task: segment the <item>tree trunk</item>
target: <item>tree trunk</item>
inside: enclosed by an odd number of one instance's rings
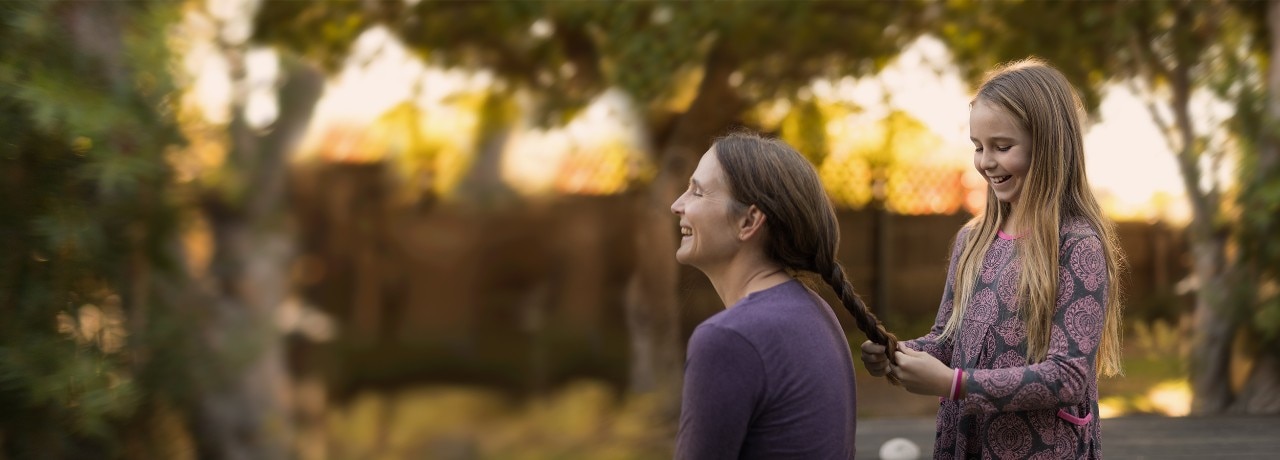
[[[729,76],[735,68],[717,49],[710,53],[706,70],[697,96],[687,111],[678,118],[670,135],[659,149],[659,172],[645,195],[639,198],[636,270],[628,283],[626,305],[631,344],[631,391],[639,393],[656,392],[662,401],[663,416],[674,417],[678,412],[683,365],[679,306],[676,297],[679,268],[673,258],[678,244],[676,220],[670,211],[670,205],[679,195],[701,156],[711,144],[712,137],[722,133],[737,117],[744,105],[729,84]]]
[[[1274,177],[1276,167],[1280,167],[1280,140],[1273,128],[1280,119],[1280,43],[1280,1],[1272,0],[1267,5],[1267,26],[1269,35],[1271,56],[1268,65],[1265,112],[1263,118],[1265,127],[1259,138],[1257,168],[1253,171],[1255,184]],[[1274,344],[1264,344],[1256,356],[1248,378],[1232,407],[1232,411],[1254,414],[1280,414],[1280,358],[1274,350]],[[1254,261],[1252,273],[1261,273]],[[1256,301],[1255,296],[1249,296],[1251,301]]]
[[[1231,403],[1230,372],[1230,353],[1235,327],[1224,310],[1230,297],[1229,274],[1226,251],[1226,232],[1220,231],[1215,223],[1219,208],[1216,190],[1203,191],[1200,186],[1202,172],[1199,166],[1200,152],[1195,145],[1196,132],[1189,110],[1191,93],[1190,62],[1185,62],[1186,56],[1181,56],[1167,72],[1172,96],[1170,107],[1173,116],[1177,141],[1169,144],[1178,146],[1176,160],[1193,215],[1189,228],[1189,242],[1192,250],[1194,278],[1199,282],[1193,318],[1193,328],[1190,355],[1190,378],[1193,398],[1191,412],[1195,414],[1211,414],[1224,412]],[[1187,20],[1184,15],[1178,14],[1179,21]]]
[[[289,271],[294,253],[292,233],[285,213],[287,157],[309,122],[324,81],[319,71],[298,63],[283,66],[286,79],[279,93],[280,115],[268,135],[257,134],[245,124],[242,107],[236,107],[231,125],[231,148],[227,169],[240,181],[241,189],[211,198],[206,208],[216,247],[212,267],[212,319],[206,326],[205,339],[211,342],[216,362],[196,364],[208,368],[202,373],[214,378],[201,400],[198,419],[201,456],[231,459],[274,459],[291,457],[292,429],[289,378],[286,371],[283,335],[276,325],[278,307],[286,301],[290,287]]]
[[[1259,156],[1256,174],[1264,175],[1271,174],[1280,166],[1280,134],[1275,131],[1276,123],[1280,122],[1280,1],[1272,0],[1268,3],[1266,24],[1268,29],[1271,55],[1268,64],[1268,72],[1266,82],[1266,97],[1264,130],[1259,147]]]
[[[483,209],[493,210],[511,205],[518,197],[502,178],[502,163],[509,139],[515,127],[515,109],[510,95],[502,93],[491,93],[483,96],[483,100],[479,108],[479,123],[476,136],[476,156],[458,187],[458,197],[463,203]]]
[[[1231,411],[1236,413],[1259,414],[1280,414],[1280,357],[1272,350],[1263,350],[1256,356],[1247,381],[1232,406]]]
[[[1193,241],[1191,245],[1195,257],[1194,272],[1200,284],[1193,315],[1192,345],[1190,351],[1190,374],[1192,393],[1191,413],[1195,415],[1222,413],[1230,406],[1232,398],[1230,383],[1230,357],[1232,340],[1236,329],[1223,309],[1230,294],[1226,278],[1223,274],[1222,241]]]

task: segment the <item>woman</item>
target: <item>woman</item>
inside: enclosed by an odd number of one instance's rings
[[[854,453],[856,398],[852,358],[847,340],[830,306],[797,278],[816,278],[829,285],[868,337],[895,350],[897,340],[881,326],[855,292],[836,256],[839,234],[835,214],[813,166],[786,143],[749,134],[733,134],[720,139],[705,153],[693,174],[687,191],[672,204],[672,212],[679,217],[682,238],[676,254],[678,262],[698,268],[708,277],[726,308],[697,326],[689,342],[676,458],[694,459],[729,458],[851,458]]]

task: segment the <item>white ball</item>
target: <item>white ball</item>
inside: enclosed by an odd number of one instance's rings
[[[905,438],[900,437],[887,440],[881,447],[879,451],[879,458],[886,460],[914,460],[919,458],[921,454],[920,448],[913,442]]]

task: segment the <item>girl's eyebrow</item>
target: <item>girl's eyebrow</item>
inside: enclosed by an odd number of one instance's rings
[[[1013,142],[1016,140],[1012,137],[1002,136],[993,136],[988,139],[994,141],[1002,141]],[[978,142],[980,139],[970,137],[971,141]]]

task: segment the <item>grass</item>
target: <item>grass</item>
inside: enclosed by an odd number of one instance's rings
[[[583,458],[629,460],[669,458],[674,433],[656,418],[656,401],[642,397],[622,398],[606,383],[582,381],[567,385],[552,395],[523,402],[513,401],[498,393],[463,387],[428,387],[391,395],[367,394],[359,396],[346,406],[332,410],[328,417],[329,459],[391,459],[414,458],[463,459],[566,459]]]
[[[581,458],[631,460],[670,458],[676,427],[659,415],[657,401],[623,394],[616,384],[600,380],[582,380],[559,386],[546,396],[526,398],[469,385],[436,385],[391,392],[368,392],[357,395],[341,406],[328,408],[324,419],[326,435],[323,457],[335,459],[398,459],[407,458],[528,460]],[[1125,341],[1125,376],[1100,379],[1101,415],[1105,417],[1133,414],[1184,415],[1189,407],[1190,394],[1188,385],[1184,335],[1177,326],[1161,322],[1132,324]],[[936,411],[936,398],[915,396],[866,376],[858,359],[859,417],[912,416],[931,417]],[[850,336],[851,345],[860,343],[860,337]]]
[[[1133,414],[1150,414],[1172,416],[1186,415],[1189,411],[1191,398],[1187,364],[1185,334],[1175,325],[1159,320],[1146,323],[1134,322],[1125,338],[1124,357],[1124,375],[1101,379],[1099,383],[1100,415],[1105,418]]]

